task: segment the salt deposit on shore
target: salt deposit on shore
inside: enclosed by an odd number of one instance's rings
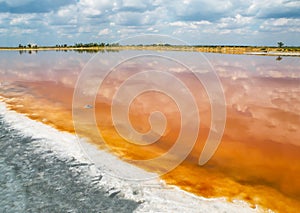
[[[246,52],[243,54],[252,55],[261,55],[276,56],[300,56],[300,53],[298,52],[273,52],[269,51],[271,52]]]

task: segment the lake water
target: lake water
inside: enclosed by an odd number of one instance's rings
[[[245,200],[254,206],[259,205],[265,208],[286,212],[293,212],[300,208],[300,89],[300,57],[281,57],[214,54],[205,54],[193,52],[172,52],[134,51],[90,53],[44,51],[36,53],[0,52],[0,99],[7,104],[9,108],[26,115],[30,118],[54,127],[61,131],[66,131],[87,138],[101,149],[106,149],[119,157],[148,171],[160,174],[167,183],[176,185],[185,190],[204,197],[222,197]],[[206,155],[208,162],[200,167],[199,158],[204,149],[211,153]],[[219,146],[214,146],[220,135],[222,135]],[[125,173],[120,174],[120,178],[128,178]]]

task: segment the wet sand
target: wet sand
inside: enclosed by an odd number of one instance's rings
[[[299,142],[300,134],[298,130],[300,126],[300,101],[299,78],[262,78],[252,77],[233,80],[231,76],[221,75],[221,80],[224,88],[227,106],[227,116],[225,132],[221,143],[217,151],[211,160],[203,166],[198,166],[198,159],[209,131],[211,113],[207,96],[200,84],[189,74],[176,74],[184,81],[189,82],[190,90],[198,95],[196,100],[201,118],[200,134],[194,149],[185,161],[174,170],[162,177],[167,183],[176,185],[190,192],[206,197],[225,197],[230,200],[237,199],[245,200],[254,206],[258,205],[264,208],[280,212],[296,212],[300,207],[300,147]],[[180,125],[180,113],[172,100],[158,93],[150,92],[135,99],[130,109],[130,119],[134,127],[141,132],[147,132],[150,127],[148,121],[149,112],[157,110],[162,111],[168,119],[167,130],[164,135],[156,144],[142,148],[124,141],[114,129],[111,117],[111,101],[100,94],[97,97],[95,107],[97,124],[107,144],[99,140],[98,132],[93,132],[88,123],[81,123],[79,134],[90,139],[92,143],[98,144],[100,148],[109,148],[113,152],[118,154],[123,160],[138,159],[150,159],[163,153],[171,147],[179,133]],[[24,114],[31,118],[55,127],[60,130],[75,133],[72,118],[72,98],[74,89],[63,84],[51,81],[18,81],[11,84],[12,90],[7,89],[1,92],[2,100],[8,104],[11,109]],[[124,79],[112,79],[111,83],[104,84],[102,89],[117,90],[116,84],[120,85]],[[138,165],[151,172],[155,166]]]

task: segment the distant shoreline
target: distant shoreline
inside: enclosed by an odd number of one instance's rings
[[[50,46],[42,47],[0,47],[0,51],[17,51],[21,52],[53,51],[78,51],[87,52],[110,51],[135,50],[148,50],[171,51],[180,51],[203,52],[211,53],[234,54],[257,55],[282,56],[300,56],[300,47],[275,47],[253,46],[175,46],[167,45],[169,46],[163,45],[139,45],[135,46],[110,46],[82,47],[69,46],[65,47]]]

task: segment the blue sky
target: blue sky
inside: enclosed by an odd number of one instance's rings
[[[31,43],[40,45],[71,44],[79,42],[114,42],[129,37],[144,34],[162,34],[172,36],[183,40],[191,44],[210,45],[226,44],[231,45],[277,45],[278,40],[288,45],[300,46],[300,0],[290,0],[150,0],[146,1],[132,0],[0,0],[0,46],[16,46],[20,43],[25,44]]]

